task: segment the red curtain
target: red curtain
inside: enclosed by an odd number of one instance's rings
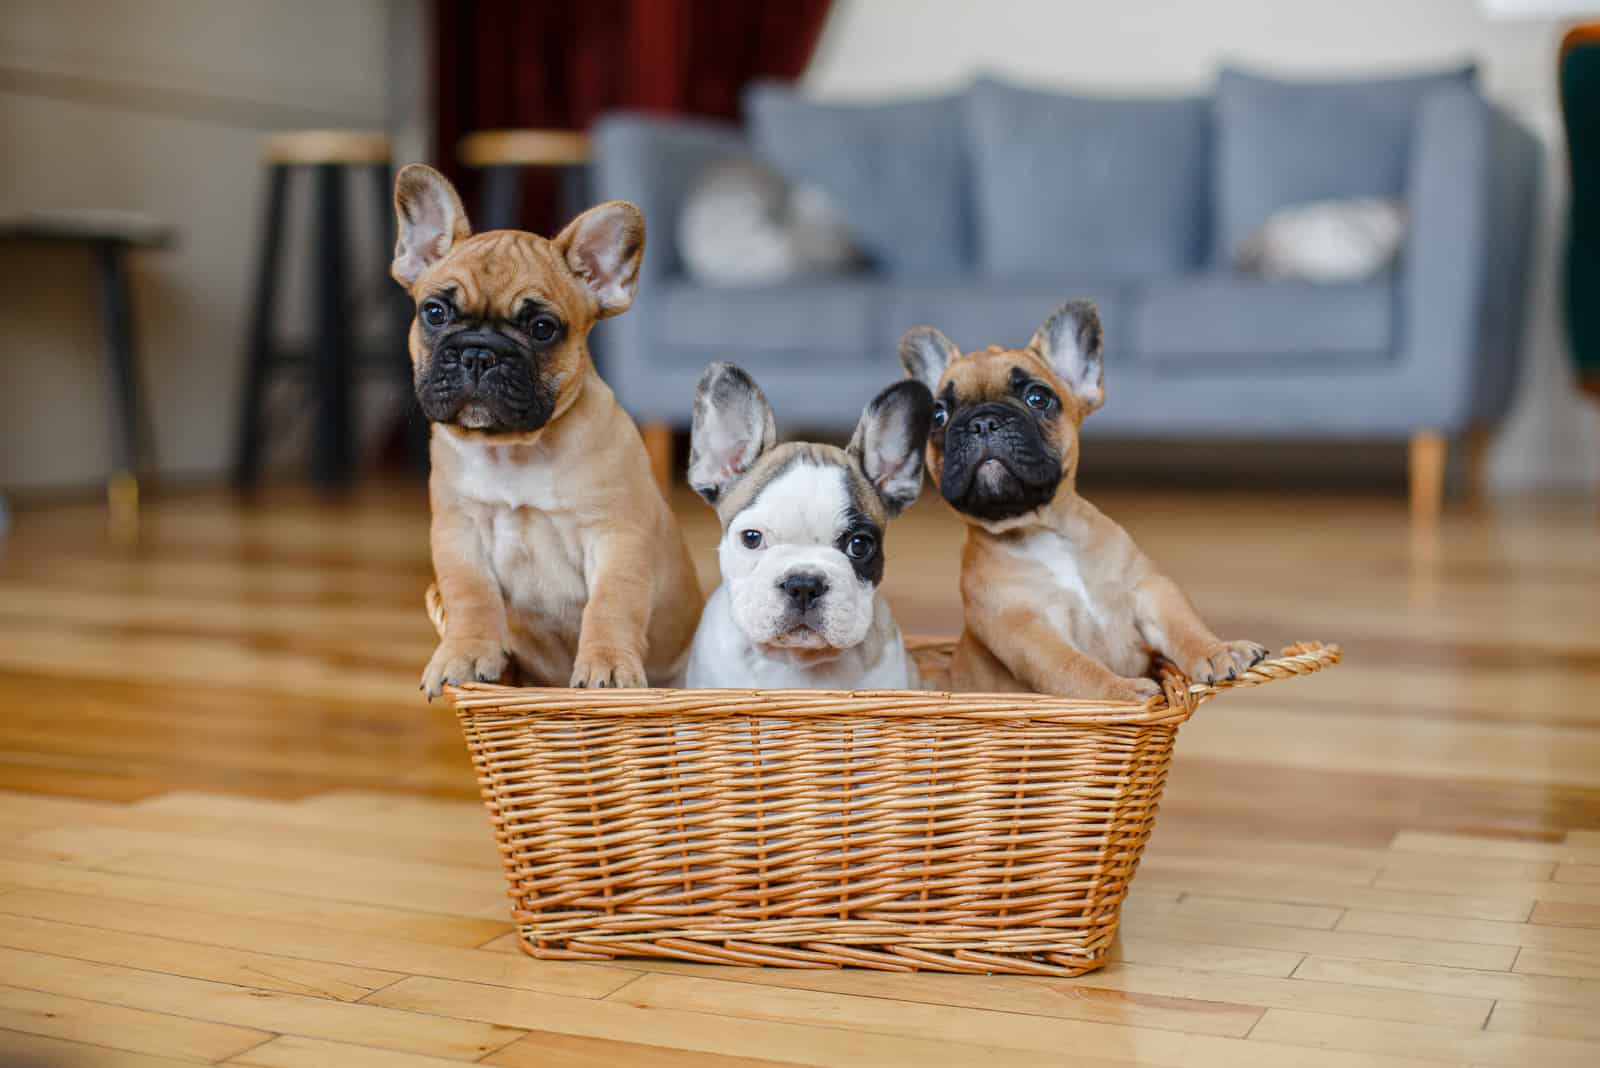
[[[435,0],[436,144],[443,170],[455,180],[472,209],[477,183],[454,159],[460,137],[475,130],[514,127],[584,129],[604,111],[622,108],[726,118],[737,118],[739,93],[746,83],[761,76],[792,80],[801,74],[818,40],[831,0]],[[523,224],[544,234],[561,221],[553,217],[556,184],[550,175],[527,175]]]

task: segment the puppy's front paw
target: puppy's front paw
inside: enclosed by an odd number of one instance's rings
[[[570,686],[576,688],[640,688],[648,686],[641,658],[635,653],[624,650],[597,648],[581,652],[576,660]]]
[[[509,655],[499,642],[488,640],[465,639],[452,641],[447,639],[438,646],[423,675],[421,687],[430,700],[442,692],[443,687],[471,681],[497,682],[509,665]]]
[[[1112,700],[1142,703],[1152,697],[1159,695],[1162,691],[1160,684],[1149,678],[1121,678],[1113,692],[1107,695]]]
[[[1204,655],[1184,667],[1185,674],[1194,682],[1209,684],[1225,680],[1234,679],[1267,656],[1268,650],[1258,643],[1244,640],[1220,643]]]

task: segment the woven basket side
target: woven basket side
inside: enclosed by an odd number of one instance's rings
[[[733,962],[936,968],[965,971],[1020,970],[1072,975],[1099,964],[1115,930],[1117,912],[1153,820],[1174,727],[1083,728],[1043,723],[1002,726],[944,718],[904,722],[867,719],[780,720],[479,716],[467,727],[474,757],[492,793],[519,922],[537,956],[597,958],[626,953]]]

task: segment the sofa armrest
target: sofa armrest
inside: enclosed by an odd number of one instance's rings
[[[641,269],[641,283],[682,273],[677,247],[676,229],[682,203],[690,185],[707,166],[722,160],[747,155],[750,151],[743,135],[736,126],[708,121],[666,118],[632,113],[615,113],[602,117],[595,126],[594,187],[599,200],[621,199],[633,202],[644,212],[647,226],[646,252]]]
[[[1533,136],[1470,87],[1443,89],[1427,97],[1420,109],[1409,168],[1407,200],[1411,223],[1402,272],[1403,359],[1408,388],[1415,391],[1422,424],[1449,434],[1498,419],[1509,405],[1518,378],[1541,154]]]

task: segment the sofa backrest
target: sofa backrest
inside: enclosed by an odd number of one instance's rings
[[[765,82],[751,85],[742,98],[754,149],[790,181],[818,185],[832,195],[863,248],[879,267],[892,275],[947,276],[971,269],[973,234],[968,154],[962,139],[962,119],[958,96],[866,105],[821,104],[810,100],[784,84]]]
[[[1043,273],[1103,278],[1182,274],[1202,264],[1208,240],[1210,128],[1209,101],[1204,98],[1118,98],[1062,94],[1021,88],[985,78],[964,97],[965,137],[972,162],[976,200],[978,270],[1001,278]]]

